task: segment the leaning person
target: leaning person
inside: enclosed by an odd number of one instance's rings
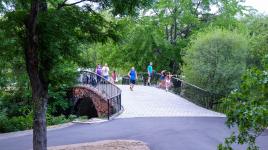
[[[137,79],[137,73],[134,67],[132,67],[128,74],[128,75],[130,79],[130,89],[132,92]]]
[[[117,81],[117,75],[115,70],[114,70],[111,75],[111,81],[112,83],[116,83]]]
[[[169,72],[168,73],[165,78],[165,87],[167,92],[169,89],[172,85],[172,84],[171,80],[173,75]]]

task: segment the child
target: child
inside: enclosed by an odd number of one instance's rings
[[[172,83],[171,84],[171,79],[173,75],[172,76],[170,72],[168,72],[167,76],[166,74],[165,83],[166,91],[168,91],[168,90]]]

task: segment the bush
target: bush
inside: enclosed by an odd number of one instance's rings
[[[0,116],[0,132],[2,133],[7,132],[18,131],[27,129],[31,129],[32,128],[33,120],[32,113],[29,114],[25,116],[21,116],[8,118],[5,114],[2,113]]]
[[[249,69],[246,73],[243,78],[243,82],[238,90],[233,92],[224,100],[224,104],[225,108],[228,108],[226,113],[227,117],[227,123],[228,127],[232,127],[237,126],[239,131],[237,134],[233,133],[230,137],[225,139],[224,145],[220,144],[218,148],[221,150],[232,150],[232,144],[235,143],[243,144],[248,143],[248,150],[254,150],[259,149],[255,142],[257,137],[268,127],[268,74],[267,69],[268,71],[268,65],[265,65],[265,70],[260,70],[255,68]]]
[[[0,112],[0,133],[11,132],[15,131],[19,131],[23,130],[32,129],[33,125],[33,113],[31,112],[25,116],[20,116],[8,118],[5,112]],[[65,115],[57,116],[56,117],[49,114],[47,114],[47,125],[55,125],[69,122],[75,119],[77,117],[73,115],[71,115],[68,117],[63,116]]]
[[[191,40],[191,43],[184,59],[186,65],[183,69],[183,73],[186,78],[186,80],[215,94],[226,95],[233,89],[237,88],[239,86],[240,80],[242,74],[245,70],[246,66],[246,59],[248,48],[248,42],[244,36],[235,32],[219,29],[212,31],[208,31],[197,34],[197,36]]]

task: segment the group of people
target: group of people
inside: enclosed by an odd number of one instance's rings
[[[106,64],[102,67],[99,63],[97,66],[95,70],[95,72],[98,76],[97,77],[97,81],[98,83],[101,79],[101,76],[105,78],[107,80],[111,81],[113,83],[117,82],[117,75],[115,70],[114,69],[111,75],[111,79],[109,76],[109,68],[107,63],[104,63]]]
[[[161,70],[160,82],[158,86],[161,88],[165,88],[166,90],[167,92],[169,88],[171,85],[172,87],[171,79],[173,75],[171,73],[164,70],[162,72]],[[130,90],[133,91],[134,86],[138,77],[137,74],[137,73],[134,67],[132,67],[128,74],[130,81]],[[150,63],[147,67],[147,71],[148,75],[147,84],[150,85],[151,85],[151,80],[153,76],[153,65],[152,67],[153,63],[151,61]]]
[[[117,81],[117,75],[115,70],[114,69],[112,73],[110,78],[109,75],[109,70],[110,70],[107,63],[105,63],[105,64],[102,68],[101,64],[98,64],[96,67],[95,72],[98,76],[97,77],[97,81],[98,83],[101,79],[101,77],[105,78],[107,80],[111,81],[112,83],[116,83]],[[159,87],[162,88],[166,89],[167,92],[169,88],[172,85],[171,80],[172,76],[171,73],[164,70],[162,71],[161,71]],[[133,91],[134,87],[134,86],[136,83],[137,77],[138,79],[137,73],[134,67],[132,67],[128,74],[130,81],[130,90]],[[150,87],[151,84],[151,80],[153,76],[154,72],[153,71],[153,64],[151,61],[147,67],[147,75],[148,73],[147,83]]]
[[[167,92],[169,88],[171,85],[172,87],[171,79],[173,75],[169,72],[166,71],[166,70],[162,70],[164,71],[161,71],[160,80],[159,87],[161,88],[165,88],[166,90]]]

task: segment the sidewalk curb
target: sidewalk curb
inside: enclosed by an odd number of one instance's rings
[[[31,128],[30,130],[18,131],[5,133],[1,133],[0,136],[0,140],[1,140],[17,137],[31,135],[33,134],[33,130]],[[51,131],[64,128],[74,125],[74,123],[70,122],[68,123],[66,123],[57,125],[49,126],[47,127],[47,131]]]

